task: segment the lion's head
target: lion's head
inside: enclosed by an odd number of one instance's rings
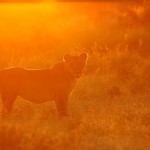
[[[80,78],[82,74],[84,68],[86,64],[86,62],[88,55],[87,53],[83,53],[79,56],[72,56],[68,54],[64,56],[65,66],[66,71],[72,75],[72,76],[76,78]]]

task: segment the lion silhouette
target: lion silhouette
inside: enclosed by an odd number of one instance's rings
[[[39,104],[42,103],[53,100],[55,101],[56,108],[58,115],[63,116],[67,116],[67,107],[69,96],[72,90],[73,89],[78,78],[80,78],[85,67],[87,59],[87,53],[82,53],[81,55],[77,56],[72,56],[68,54],[64,56],[64,58],[62,62],[58,63],[51,68],[47,69],[36,70],[32,70],[23,68],[12,68],[4,69],[0,71],[0,92],[2,100],[2,117],[6,117],[10,114],[17,96],[19,96],[28,101]]]

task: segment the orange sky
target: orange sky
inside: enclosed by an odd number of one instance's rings
[[[0,0],[0,2],[4,3],[2,2],[6,3],[4,2],[8,3],[7,2],[13,3],[11,2],[127,2],[136,1],[140,1],[138,0]]]
[[[107,40],[114,42],[114,40],[118,42],[117,39],[109,39],[110,35],[117,30],[117,36],[119,40],[124,38],[124,30],[121,30],[120,26],[123,27],[125,26],[119,24],[119,20],[121,16],[125,15],[122,8],[122,2],[119,10],[116,3],[29,3],[9,3],[5,4],[0,4],[0,41],[4,44],[0,46],[6,49],[6,45],[11,45],[15,43],[17,45],[28,45],[29,47],[35,43],[37,44],[42,43],[41,46],[45,45],[46,41],[50,45],[58,45],[58,43],[62,43],[62,45],[67,42],[66,46],[69,42],[73,45],[76,45],[76,43],[80,43],[85,41],[87,43],[92,43],[99,40],[102,43],[106,43],[106,39]]]

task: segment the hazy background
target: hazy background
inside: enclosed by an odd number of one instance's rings
[[[16,150],[36,149],[41,150],[45,149],[48,150],[70,149],[77,150],[124,150],[129,149],[148,150],[150,146],[150,73],[150,33],[150,5],[148,1],[140,0],[142,1],[124,3],[120,2],[106,3],[93,3],[89,2],[85,3],[6,3],[0,3],[0,69],[11,67],[22,67],[36,69],[48,68],[62,60],[64,54],[68,53],[73,54],[79,54],[84,51],[88,53],[89,57],[83,77],[79,81],[70,97],[69,104],[69,117],[59,120],[55,111],[55,107],[53,102],[37,105],[31,103],[19,98],[16,100],[12,114],[9,120],[0,120],[0,145],[3,150],[13,149]],[[2,105],[0,104],[0,110]]]

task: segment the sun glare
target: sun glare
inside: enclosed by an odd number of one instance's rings
[[[38,10],[39,11],[44,11],[55,12],[58,8],[58,7],[57,3],[53,2],[49,3],[0,3],[0,11],[3,12],[10,14],[11,13],[19,13],[17,14],[24,12],[28,12],[30,13]]]

